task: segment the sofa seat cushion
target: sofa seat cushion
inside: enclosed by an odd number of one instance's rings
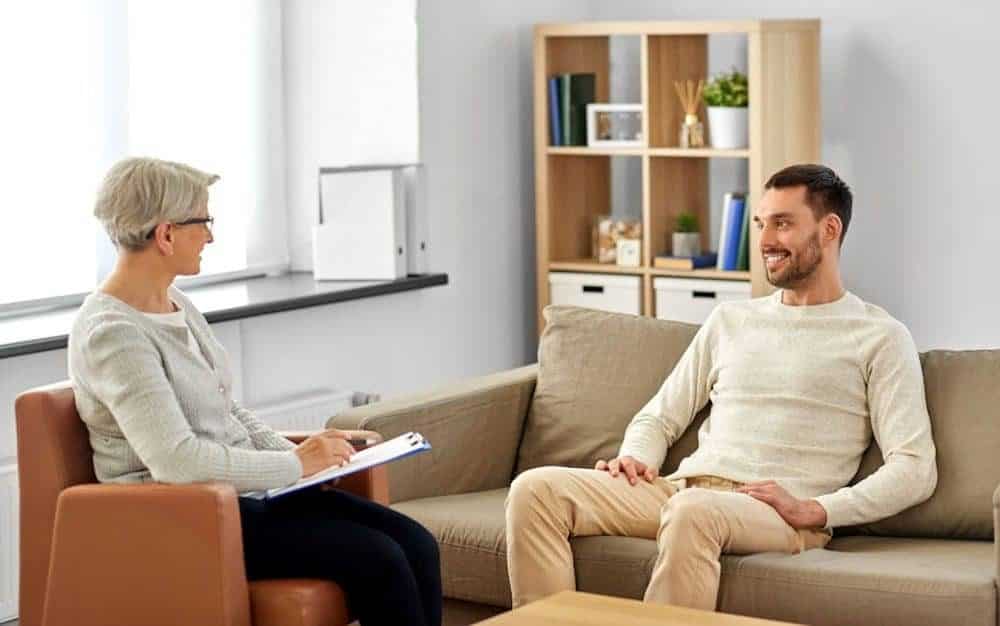
[[[506,561],[504,505],[508,488],[487,491],[417,499],[392,504],[392,508],[411,517],[425,526],[438,540],[441,557],[443,593],[446,597],[483,603],[508,608],[512,605]]]
[[[932,625],[936,624],[995,625],[997,600],[994,582],[994,559],[992,542],[854,536],[834,539],[825,550],[811,550],[794,556],[772,553],[741,556],[723,555],[719,609],[725,612],[816,625]],[[641,599],[656,559],[656,546],[653,540],[611,537],[573,538],[578,590]]]

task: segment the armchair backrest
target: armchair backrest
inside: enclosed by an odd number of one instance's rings
[[[41,624],[57,501],[62,490],[73,485],[96,482],[88,433],[76,410],[73,391],[68,381],[26,391],[16,398],[15,405],[20,511],[20,568],[19,616],[21,626],[37,626]]]

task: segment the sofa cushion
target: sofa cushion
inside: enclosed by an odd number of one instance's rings
[[[411,517],[422,524],[437,538],[440,550],[443,592],[446,597],[483,603],[508,608],[512,605],[506,561],[505,526],[504,505],[508,488],[487,491],[417,499],[392,504],[393,508]]]
[[[545,465],[592,467],[596,460],[616,456],[627,424],[638,410],[654,395],[673,368],[694,336],[698,327],[688,324],[566,306],[548,306],[544,311],[546,326],[540,341],[537,385],[527,419],[517,462],[517,473]]]
[[[938,483],[935,493],[927,501],[884,520],[855,529],[865,534],[982,539],[993,539],[992,495],[1000,481],[1000,393],[1000,350],[936,351],[921,354],[927,401],[937,453]],[[882,465],[882,454],[874,442],[864,457],[856,480],[860,480]]]
[[[745,556],[723,555],[719,605],[720,611],[816,625],[934,625],[939,624],[996,625],[996,594],[993,578],[993,546],[990,542],[869,537],[846,537],[833,540],[826,549],[806,551],[798,555],[767,553]],[[656,543],[652,540],[614,537],[588,537],[572,539],[578,590],[641,599],[656,559]]]

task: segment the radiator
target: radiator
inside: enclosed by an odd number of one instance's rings
[[[253,409],[259,419],[276,430],[317,430],[323,428],[328,418],[354,406],[354,392],[339,390],[323,389],[309,393],[288,397]]]
[[[18,555],[19,502],[17,484],[17,465],[0,466],[0,623],[17,617],[18,580],[19,576]]]

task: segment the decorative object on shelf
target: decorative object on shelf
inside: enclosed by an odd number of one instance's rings
[[[616,261],[617,265],[625,267],[639,267],[641,263],[641,239],[618,239],[616,247]]]
[[[591,147],[618,148],[625,147],[641,147],[645,144],[642,135],[642,104],[618,104],[595,103],[586,105],[587,145]]]
[[[672,234],[672,254],[676,257],[694,257],[701,254],[701,238],[697,216],[695,214],[687,212],[681,212],[677,217],[675,230]]]
[[[713,148],[728,149],[746,148],[748,144],[748,85],[746,75],[734,69],[730,73],[718,75],[709,82],[704,91],[704,101],[707,106],[710,140]]]
[[[674,86],[685,112],[684,120],[680,129],[679,144],[681,148],[699,148],[704,146],[704,127],[698,116],[698,110],[704,85],[703,80],[698,80],[696,85],[692,79],[683,81],[674,81]]]
[[[715,269],[717,262],[717,253],[713,252],[692,256],[656,256],[654,259],[654,267],[659,269],[680,270],[690,271],[695,269],[708,268]]]
[[[600,263],[615,263],[617,259],[617,241],[624,239],[634,239],[642,241],[642,223],[638,220],[612,218],[608,215],[599,215],[595,217],[592,242],[593,250],[593,258]]]

